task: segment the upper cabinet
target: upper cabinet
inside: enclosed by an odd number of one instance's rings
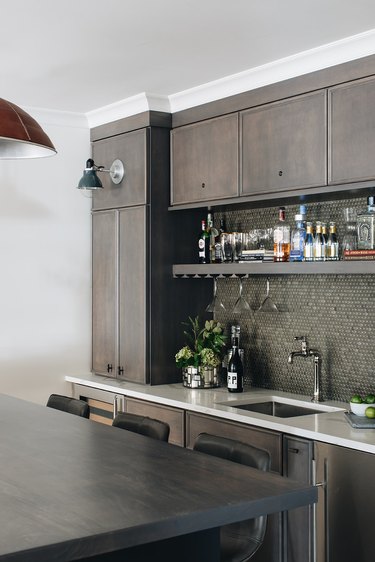
[[[329,90],[329,123],[330,131],[329,154],[330,158],[329,175],[329,183],[335,184],[374,180],[375,176],[375,78],[369,78],[340,85]]]
[[[172,179],[171,204],[175,205],[234,197],[238,196],[238,114],[232,114],[208,120],[174,129],[171,134]]]
[[[261,106],[240,112],[241,148],[241,196],[306,188],[317,186],[324,186],[327,182],[327,111],[326,90]]]
[[[100,178],[104,189],[96,191],[93,196],[92,209],[98,210],[145,204],[147,203],[147,139],[148,129],[141,129],[97,141],[93,143],[93,158],[96,164],[109,169],[115,159],[119,159],[124,163],[125,174],[123,180],[118,184],[114,184],[111,180],[109,174],[105,173],[100,174]]]

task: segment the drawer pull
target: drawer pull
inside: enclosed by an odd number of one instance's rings
[[[288,448],[288,452],[292,453],[297,454],[299,453],[299,449],[297,448]]]

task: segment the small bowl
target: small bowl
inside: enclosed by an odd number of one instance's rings
[[[365,416],[365,412],[368,407],[375,407],[375,404],[361,403],[359,404],[350,402],[350,408],[352,413],[356,415],[364,417]]]

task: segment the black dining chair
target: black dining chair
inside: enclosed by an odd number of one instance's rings
[[[169,437],[170,430],[170,426],[166,423],[159,420],[136,414],[125,412],[120,412],[115,417],[112,423],[112,426],[138,433],[152,438],[167,442]]]
[[[51,394],[47,402],[47,407],[53,408],[59,410],[86,418],[89,418],[90,412],[90,407],[85,401],[77,399],[62,395],[55,394]]]
[[[246,562],[252,558],[263,542],[266,530],[267,522],[267,516],[261,516],[256,518],[224,526],[220,530],[220,558],[221,562]],[[266,451],[238,441],[218,436],[202,433],[196,439],[194,446],[194,450],[225,459],[265,471],[270,471],[270,454]]]

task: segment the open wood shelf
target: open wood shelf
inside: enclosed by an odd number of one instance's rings
[[[177,278],[182,277],[194,277],[199,278],[219,276],[220,277],[232,277],[262,275],[306,275],[310,274],[327,275],[345,275],[368,274],[375,274],[375,260],[363,261],[354,261],[311,262],[291,262],[285,263],[263,262],[216,264],[179,264],[173,265],[173,276]]]

